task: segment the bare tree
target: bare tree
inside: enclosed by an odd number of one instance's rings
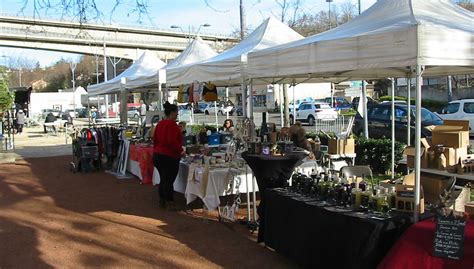
[[[339,23],[342,24],[347,22],[353,19],[356,15],[356,5],[352,4],[349,0],[348,2],[343,3],[339,6],[340,10]]]
[[[286,22],[287,20],[287,16],[290,11],[292,11],[292,18],[287,21],[292,22],[294,22],[300,10],[302,4],[302,0],[274,0],[277,5],[278,5],[280,9],[279,14],[278,16],[281,22]]]
[[[50,10],[60,12],[61,17],[71,17],[76,20],[81,24],[102,19],[104,14],[98,6],[96,0],[22,0],[23,5],[19,13],[24,14],[27,9],[32,8],[34,18],[41,17],[42,12],[46,13]],[[132,7],[127,15],[133,14],[137,16],[137,21],[141,23],[144,17],[148,17],[148,0],[114,0],[110,13],[110,21],[118,6],[124,5],[128,5]]]
[[[462,7],[468,10],[473,11],[474,11],[474,2],[473,4],[472,0],[456,0],[455,2]]]

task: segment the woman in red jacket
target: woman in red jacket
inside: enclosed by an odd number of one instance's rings
[[[185,156],[185,151],[183,150],[182,143],[183,139],[181,130],[176,122],[178,114],[178,107],[167,102],[164,105],[165,115],[165,119],[161,120],[155,128],[154,137],[154,151],[153,158],[154,166],[158,169],[160,176],[159,194],[160,198],[160,206],[164,208],[167,206],[167,203],[173,202],[173,196],[174,192],[173,185],[178,173],[180,161],[180,158]]]

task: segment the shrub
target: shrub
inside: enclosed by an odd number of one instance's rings
[[[424,101],[422,98],[421,106],[431,111],[438,111],[442,108],[447,105],[447,102],[443,102],[439,101],[425,99]],[[406,101],[407,99],[406,97],[402,96],[395,96],[394,100],[399,101]],[[378,99],[380,99],[380,101],[391,101],[391,96],[382,96]],[[411,105],[415,105],[415,99],[411,97]]]
[[[391,168],[391,139],[367,139],[363,137],[359,137],[356,141],[356,155],[357,153],[356,162],[357,165],[367,165],[371,168],[374,173],[384,173]],[[402,159],[403,155],[404,144],[400,142],[396,141],[395,144],[395,166]]]

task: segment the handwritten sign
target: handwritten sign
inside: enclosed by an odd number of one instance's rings
[[[462,259],[464,250],[464,234],[465,230],[466,220],[461,219],[457,219],[451,216],[443,217],[445,216],[441,216],[437,218],[437,223],[433,245],[433,255],[439,257],[459,260]]]

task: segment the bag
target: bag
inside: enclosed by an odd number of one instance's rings
[[[211,83],[206,83],[205,85],[204,83],[202,95],[205,102],[213,102],[218,101],[217,86]]]

